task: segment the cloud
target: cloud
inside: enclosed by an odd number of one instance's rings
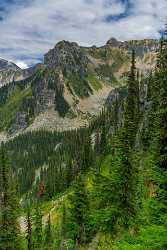
[[[9,6],[0,12],[4,19],[0,23],[1,36],[0,39],[0,56],[10,60],[19,61],[29,65],[42,61],[42,56],[60,40],[66,40],[75,41],[82,45],[87,46],[94,44],[98,46],[103,45],[111,36],[121,40],[152,38],[159,38],[159,32],[163,27],[165,21],[167,5],[167,0],[161,0],[94,0],[49,0],[45,1],[41,0],[12,0],[13,4],[7,4],[8,0],[0,0],[6,2],[5,6]]]
[[[24,69],[28,68],[28,66],[25,62],[21,61],[16,61],[15,64],[22,69]]]

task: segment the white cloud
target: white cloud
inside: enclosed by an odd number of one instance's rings
[[[118,15],[125,12],[125,4],[117,0],[34,0],[27,6],[14,7],[13,9],[4,21],[0,23],[1,36],[0,39],[0,56],[8,59],[21,61],[27,64],[37,63],[42,56],[42,55],[55,45],[55,43],[61,40],[66,40],[75,41],[83,45],[102,45],[111,37],[115,37],[122,40],[132,39],[155,38],[159,37],[159,30],[161,30],[166,17],[167,1],[165,0],[129,0],[133,6],[129,16],[116,22],[106,23],[105,18],[110,15]]]
[[[16,61],[15,64],[22,69],[24,69],[28,68],[28,66],[25,62],[21,61]]]

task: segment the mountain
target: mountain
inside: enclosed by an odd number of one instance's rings
[[[93,46],[89,48],[80,46],[76,43],[72,42],[64,41],[59,42],[54,48],[44,55],[44,60],[43,64],[37,65],[32,69],[16,71],[13,81],[0,89],[0,115],[2,122],[0,127],[1,131],[5,130],[11,133],[15,133],[24,130],[31,130],[43,128],[51,130],[67,130],[87,125],[89,120],[96,116],[102,108],[109,93],[114,88],[126,85],[127,77],[127,73],[129,70],[131,53],[132,49],[136,49],[136,65],[140,76],[148,74],[154,67],[156,62],[156,52],[158,48],[158,42],[154,40],[120,42],[112,38],[104,46],[100,47]]]
[[[0,87],[1,87],[10,82],[13,81],[15,73],[16,72],[21,69],[18,66],[11,62],[7,61],[3,59],[0,59]]]
[[[53,108],[64,120],[71,107],[65,97],[64,88],[71,88],[69,95],[77,97],[79,102],[86,99],[85,106],[91,96],[98,92],[92,86],[92,93],[90,89],[91,83],[86,79],[91,65],[92,74],[96,73],[97,63],[95,69],[91,62],[101,62],[106,60],[106,51],[118,52],[114,62],[118,62],[118,53],[126,52],[128,58],[131,54],[131,62],[128,71],[124,73],[123,82],[117,70],[113,73],[114,77],[120,77],[120,84],[115,79],[115,85],[110,81],[105,79],[106,75],[100,74],[101,89],[104,83],[112,87],[100,112],[90,120],[88,126],[66,131],[32,130],[26,133],[21,133],[2,144],[0,150],[0,201],[1,214],[0,219],[2,226],[0,230],[1,239],[0,244],[1,250],[6,248],[24,250],[33,248],[46,250],[105,250],[167,250],[167,201],[167,105],[167,40],[163,41],[160,51],[149,49],[149,54],[143,54],[145,41],[135,41],[136,46],[140,46],[136,60],[129,41],[128,49],[112,40],[112,44],[99,48],[83,48],[73,43],[61,42],[45,56],[44,62],[30,78],[2,88],[6,90],[0,101],[5,103],[6,98],[10,100],[4,106],[6,115],[9,107],[14,118],[15,110],[20,104],[19,112],[32,117]],[[82,88],[78,92],[71,78],[71,74],[84,81],[77,85]],[[151,64],[145,58],[154,58]],[[139,71],[139,62],[144,64]],[[157,55],[159,60],[154,68]],[[17,196],[20,200],[20,205],[17,200]],[[107,67],[112,65],[104,63]],[[13,121],[11,126],[16,125]]]
[[[34,73],[36,67],[37,66],[26,69],[22,69],[20,68],[15,64],[11,62],[0,58],[0,88],[12,82],[20,81],[21,80],[25,79],[29,77]]]
[[[0,185],[1,194],[9,194],[0,197],[7,197],[1,211],[6,215],[6,207],[15,210],[16,202],[10,203],[10,196],[15,191],[11,192],[12,182],[5,186],[7,179],[6,171],[11,160],[14,176],[19,184],[18,191],[22,208],[27,208],[18,215],[22,234],[20,241],[23,250],[32,242],[36,243],[37,226],[41,236],[36,249],[75,250],[128,250],[137,249],[159,250],[166,249],[167,239],[166,223],[167,219],[167,206],[166,202],[167,186],[167,150],[166,146],[167,140],[167,87],[166,83],[167,71],[167,42],[159,53],[159,64],[147,75],[140,74],[136,69],[135,54],[131,52],[131,64],[129,69],[128,80],[125,85],[113,88],[105,101],[105,106],[97,116],[92,119],[87,127],[62,132],[41,130],[23,133],[6,142],[1,151],[0,163],[3,167],[2,178]],[[78,75],[84,64],[84,68],[89,69],[89,62],[84,58],[81,64],[81,58],[85,55],[90,56],[82,51],[78,54],[78,47],[73,49],[73,53],[67,57],[66,52],[72,44],[67,44],[67,50],[57,51],[57,46],[46,56],[45,63],[40,69],[40,75],[36,74],[37,82],[32,79],[32,91],[44,94],[32,104],[37,108],[39,113],[44,108],[48,109],[45,97],[52,102],[52,92],[48,92],[48,82],[53,87],[53,79],[63,68],[66,73],[61,73],[68,79],[72,71]],[[92,94],[86,91],[86,97],[77,95],[80,101],[84,98],[88,99]],[[10,162],[3,156],[4,152],[9,152]],[[56,108],[57,108],[59,95],[54,95]],[[8,230],[3,230],[4,234],[12,229],[9,222]],[[10,221],[12,215],[4,217]],[[76,68],[76,60],[79,56],[79,62]],[[3,246],[8,238],[4,236]],[[30,91],[28,84],[25,91]],[[29,99],[34,96],[29,92]],[[66,62],[70,58],[70,65]],[[58,79],[56,83],[61,84]],[[73,83],[69,82],[71,88]],[[12,240],[7,242],[12,244]],[[76,52],[77,56],[73,57]],[[61,99],[61,103],[65,101]]]

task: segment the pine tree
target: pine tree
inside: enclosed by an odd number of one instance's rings
[[[139,113],[139,83],[136,78],[136,74],[135,57],[135,52],[133,49],[132,54],[131,69],[129,73],[128,82],[128,94],[126,102],[125,112],[125,116],[124,127],[126,135],[126,143],[128,143],[129,147],[133,148],[135,140],[137,125],[138,125]]]
[[[35,249],[40,249],[42,248],[43,240],[42,225],[42,216],[40,206],[38,202],[35,210],[34,223],[34,243]]]
[[[156,164],[159,169],[159,170],[162,182],[158,183],[159,187],[159,192],[158,199],[164,204],[163,211],[163,212],[167,213],[167,145],[167,92],[167,38],[166,40],[167,31],[165,32],[165,36],[161,41],[161,48],[159,54],[159,58],[158,65],[156,73],[156,83],[159,87],[160,89],[160,93],[158,97],[157,98],[158,102],[157,109],[155,115],[155,123],[158,124],[155,131],[154,137],[157,136],[157,149],[155,153],[156,163]]]
[[[113,163],[114,161],[114,168],[116,168],[119,174],[118,181],[119,179],[120,184],[118,184],[120,191],[119,189],[118,203],[123,212],[124,221],[124,225],[128,227],[128,221],[136,215],[137,203],[136,195],[137,185],[138,172],[137,167],[137,163],[134,163],[132,156],[134,154],[135,142],[136,135],[139,116],[139,84],[136,78],[135,56],[135,52],[132,50],[132,56],[131,69],[129,73],[128,84],[128,95],[126,100],[125,107],[124,126],[118,132],[116,138],[115,148],[114,153],[115,157]]]
[[[26,216],[26,221],[27,227],[26,231],[27,235],[26,234],[27,244],[27,248],[28,250],[32,250],[33,249],[32,238],[32,223],[31,218],[30,209],[28,208]]]
[[[45,248],[49,250],[51,250],[53,246],[53,240],[52,229],[51,222],[51,218],[50,214],[49,214],[46,226],[45,227]]]
[[[71,208],[72,222],[74,229],[75,232],[74,239],[78,245],[85,242],[86,234],[86,227],[88,212],[88,199],[87,194],[85,189],[85,185],[83,180],[80,176],[77,180],[76,184],[74,186],[74,191],[72,195],[70,197]]]
[[[160,132],[160,154],[159,163],[161,168],[165,170],[167,170],[167,146],[166,148],[167,142],[167,40],[166,38],[163,42],[163,45],[161,53],[160,68],[159,74],[160,86],[160,98],[159,102],[160,108]]]
[[[0,151],[0,186],[1,190],[0,191],[0,208],[1,212],[0,217],[0,249],[3,250],[17,250],[21,249],[20,245],[19,228],[18,222],[19,210],[19,204],[16,195],[16,190],[14,186],[14,182],[10,173],[10,164],[6,153],[3,145],[2,144]]]

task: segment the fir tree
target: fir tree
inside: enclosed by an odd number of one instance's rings
[[[26,213],[26,221],[27,227],[26,231],[27,235],[26,234],[27,244],[27,248],[28,250],[32,250],[33,249],[32,238],[32,224],[30,210],[29,207]]]
[[[49,214],[47,222],[45,228],[45,248],[49,250],[51,250],[53,246],[53,240],[52,229],[51,222],[51,218],[50,214]]]
[[[136,74],[135,57],[135,52],[133,49],[132,54],[131,69],[129,73],[128,82],[128,94],[126,102],[125,113],[125,118],[124,125],[126,137],[126,143],[132,148],[134,145],[135,140],[136,132],[137,127],[139,118],[139,83],[136,78]]]
[[[40,203],[38,203],[35,210],[34,223],[34,243],[35,249],[40,249],[42,248],[43,240],[42,225],[42,217],[41,210],[39,204]]]
[[[19,204],[16,195],[16,191],[10,170],[10,164],[8,159],[7,154],[4,149],[4,147],[2,144],[0,151],[0,181],[1,185],[0,196],[0,208],[1,212],[0,217],[0,249],[3,250],[17,250],[21,249],[20,245],[19,228],[18,222],[19,210]]]
[[[161,48],[159,54],[159,58],[158,65],[156,73],[156,83],[159,87],[160,89],[160,93],[158,97],[157,96],[158,102],[157,109],[155,115],[155,124],[157,124],[157,126],[154,135],[155,138],[157,135],[157,148],[155,154],[155,158],[156,164],[159,169],[159,172],[161,177],[161,181],[162,182],[158,183],[159,187],[159,191],[158,198],[164,205],[162,210],[166,213],[167,211],[167,145],[167,92],[167,38],[166,40],[167,31],[165,32],[165,36],[161,41]]]
[[[77,180],[76,184],[74,186],[74,191],[72,195],[70,196],[71,210],[72,220],[72,224],[74,228],[73,230],[75,231],[74,236],[74,240],[75,240],[77,244],[81,244],[85,242],[86,236],[86,227],[88,212],[88,199],[86,191],[84,182],[82,178],[80,176]]]

